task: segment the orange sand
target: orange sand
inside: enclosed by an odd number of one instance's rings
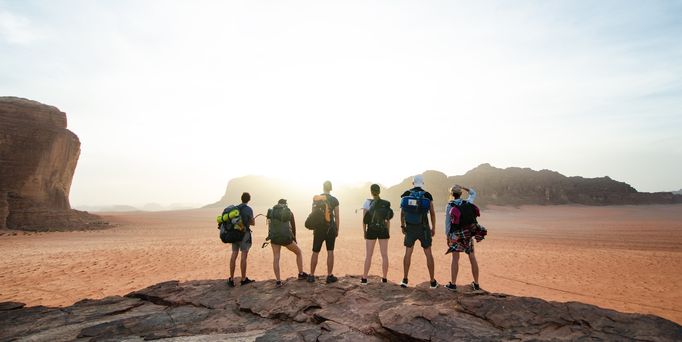
[[[490,291],[562,301],[578,301],[627,312],[652,313],[682,324],[682,205],[596,207],[564,206],[495,207],[484,210],[480,222],[489,229],[489,237],[476,247],[481,273],[481,286]],[[27,233],[3,231],[0,237],[0,301],[20,301],[32,305],[65,306],[84,298],[100,298],[111,295],[120,295],[166,280],[184,280],[228,277],[228,247],[220,242],[214,220],[216,210],[200,210],[148,213],[118,213],[104,216],[117,226],[110,230],[79,232]],[[365,255],[359,215],[350,210],[342,210],[342,231],[337,242],[335,275],[361,274]],[[273,278],[271,248],[259,248],[266,235],[264,219],[258,217],[254,235],[254,246],[249,256],[248,277],[258,280]],[[441,213],[435,238],[436,278],[445,285],[450,279],[450,257],[446,255]],[[389,279],[398,283],[402,277],[402,235],[395,220],[389,247],[390,268]],[[313,234],[302,227],[306,210],[295,210],[300,226],[299,241],[304,253],[304,269],[308,272]],[[414,285],[428,280],[424,255],[418,246],[413,255],[410,283]],[[296,273],[294,253],[282,250],[282,278],[293,277]],[[458,286],[472,282],[468,259],[462,256]],[[377,245],[370,274],[379,275],[381,260]],[[317,274],[326,273],[326,252],[322,251]],[[264,212],[265,208],[255,208],[257,213]]]

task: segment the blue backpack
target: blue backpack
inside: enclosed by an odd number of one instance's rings
[[[407,224],[416,225],[420,225],[424,223],[423,220],[424,215],[429,211],[431,202],[428,198],[424,197],[425,191],[410,191],[409,195],[401,198],[400,206],[403,211],[405,215],[405,220]]]

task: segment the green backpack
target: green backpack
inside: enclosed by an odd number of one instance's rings
[[[276,204],[273,208],[269,209],[266,217],[269,219],[268,236],[272,243],[285,246],[293,242],[293,235],[290,222],[292,215],[292,213],[286,204]]]

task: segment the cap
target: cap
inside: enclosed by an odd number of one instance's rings
[[[453,194],[462,194],[462,188],[461,186],[456,184],[450,188],[450,193]]]
[[[422,175],[420,174],[415,176],[414,175],[413,181],[413,185],[416,187],[423,187],[424,185],[424,180]]]
[[[279,199],[278,204],[285,204],[285,205],[287,204],[287,200],[285,199]]]

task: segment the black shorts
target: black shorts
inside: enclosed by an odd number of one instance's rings
[[[425,249],[431,247],[432,243],[432,238],[430,229],[427,227],[419,225],[411,225],[407,224],[406,231],[404,241],[404,246],[410,248],[414,247],[416,241],[419,240],[421,244],[421,247]]]
[[[365,231],[364,238],[367,240],[385,239],[389,239],[390,238],[389,233],[389,231],[387,227],[382,227],[384,228],[367,228],[366,233]]]
[[[336,234],[336,229],[332,227],[332,228],[320,230],[316,229],[313,233],[313,252],[318,253],[321,251],[323,241],[326,245],[326,251],[333,251],[335,246]]]

